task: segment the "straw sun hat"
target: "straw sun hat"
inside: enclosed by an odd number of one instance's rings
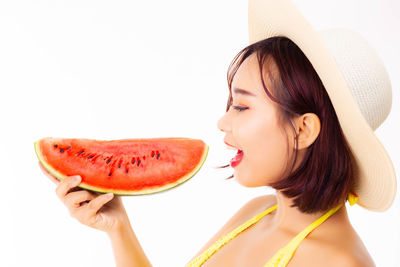
[[[379,127],[389,114],[392,102],[392,94],[390,80],[382,62],[372,47],[359,35],[349,30],[341,29],[333,29],[322,31],[315,31],[312,26],[303,16],[291,0],[248,0],[248,24],[250,44],[270,37],[283,36],[288,38],[297,44],[312,64],[322,81],[334,107],[342,129],[357,163],[356,178],[357,183],[353,191],[358,197],[357,204],[371,211],[385,211],[392,205],[396,192],[396,180],[394,166],[386,150],[373,132]]]

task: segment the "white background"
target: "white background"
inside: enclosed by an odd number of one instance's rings
[[[245,202],[259,195],[274,192],[268,188],[244,188],[233,180],[225,181],[233,170],[217,170],[212,167],[227,163],[234,151],[227,151],[223,142],[224,135],[216,128],[217,119],[224,114],[228,92],[226,80],[227,67],[237,52],[248,44],[247,27],[247,1],[206,0],[200,1],[70,1],[51,0],[45,1],[4,1],[0,1],[0,61],[1,175],[0,266],[85,266],[114,266],[113,254],[106,235],[81,224],[71,217],[54,192],[55,186],[39,170],[33,147],[33,141],[46,136],[106,139],[183,136],[204,139],[210,146],[208,159],[199,173],[185,184],[167,192],[139,197],[124,197],[124,201],[134,229],[144,249],[154,266],[183,266]],[[297,1],[297,6],[318,30],[334,27],[346,27],[357,31],[375,47],[387,67],[393,85],[393,106],[390,116],[375,132],[391,156],[398,175],[400,159],[399,144],[400,94],[400,56],[398,50],[400,46],[400,4],[396,0],[362,1]],[[391,208],[383,213],[370,212],[358,206],[348,207],[350,219],[378,266],[400,266],[400,203],[398,195]]]

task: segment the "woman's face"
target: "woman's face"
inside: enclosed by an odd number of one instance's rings
[[[239,68],[232,82],[232,95],[233,101],[232,105],[226,113],[218,122],[218,128],[225,133],[224,141],[228,144],[243,152],[243,157],[238,165],[231,165],[234,169],[234,176],[241,185],[248,187],[254,187],[263,186],[281,179],[288,160],[287,150],[288,140],[282,129],[278,124],[277,111],[277,104],[270,100],[263,87],[261,81],[258,62],[255,54],[251,54],[242,64]],[[264,79],[267,88],[271,88],[271,84],[266,73]],[[290,131],[287,138],[291,138]]]

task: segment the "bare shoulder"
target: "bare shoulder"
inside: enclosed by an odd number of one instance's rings
[[[335,238],[336,242],[333,241],[331,245],[331,254],[336,260],[340,266],[349,267],[374,267],[376,266],[372,258],[362,240],[354,228],[349,223],[348,227],[342,226],[339,233],[337,233]]]
[[[256,197],[250,200],[241,207],[220,229],[200,250],[193,258],[195,258],[214,243],[220,238],[251,218],[252,217],[261,212],[265,209],[275,204],[276,204],[276,196],[271,194],[272,195],[265,195]]]
[[[259,196],[252,199],[245,203],[230,219],[221,230],[225,228],[230,231],[231,230],[245,222],[257,214],[276,204],[276,195],[262,195],[264,196]]]
[[[272,194],[268,195],[265,195],[257,197],[254,198],[247,202],[241,209],[244,213],[248,212],[253,213],[259,211],[261,212],[263,210],[275,204],[276,204],[276,196]]]
[[[351,250],[343,248],[337,248],[337,247],[332,249],[331,253],[332,257],[332,259],[334,259],[335,266],[350,267],[374,267],[376,266],[369,254],[358,251]]]
[[[372,262],[369,262],[353,254],[345,253],[346,254],[341,253],[343,254],[338,254],[337,257],[338,261],[337,262],[338,265],[336,266],[349,267],[373,267],[377,266]]]
[[[319,266],[332,267],[336,266],[347,267],[375,267],[375,264],[362,242],[353,236],[353,233],[348,232],[343,234],[337,234],[336,240],[332,239],[319,240],[317,239],[305,239],[295,255],[292,262],[296,261],[296,266]]]

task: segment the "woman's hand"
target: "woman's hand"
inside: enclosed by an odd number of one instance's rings
[[[76,219],[81,223],[90,227],[109,233],[117,231],[125,224],[130,222],[129,220],[120,197],[112,194],[103,194],[81,189],[77,187],[82,179],[78,176],[71,176],[61,181],[56,178],[45,169],[39,161],[40,167],[47,177],[57,184],[56,193],[59,198],[69,210],[71,216]]]

